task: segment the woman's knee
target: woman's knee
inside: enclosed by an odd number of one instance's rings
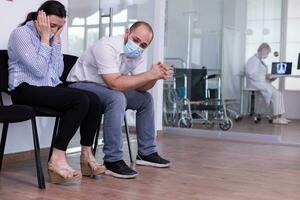
[[[82,114],[86,114],[88,111],[90,105],[90,101],[89,96],[85,94],[82,92],[77,92],[73,94],[73,97],[72,106]]]
[[[95,93],[87,91],[86,94],[88,95],[89,101],[89,110],[95,112],[99,113],[98,114],[102,112],[102,105],[99,98]]]

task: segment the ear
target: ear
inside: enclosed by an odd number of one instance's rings
[[[125,29],[124,39],[124,43],[126,43],[128,39],[128,36],[130,32],[128,28]]]
[[[126,39],[129,35],[130,33],[130,31],[127,27],[125,30],[125,37]]]

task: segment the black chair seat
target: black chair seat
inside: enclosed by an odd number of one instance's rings
[[[0,106],[0,122],[3,123],[12,123],[25,121],[30,119],[34,118],[35,114],[34,110],[31,107],[23,105],[12,105],[8,106]]]
[[[49,117],[58,117],[62,116],[62,113],[60,111],[46,107],[43,107],[35,106],[33,107],[36,113],[36,116]]]

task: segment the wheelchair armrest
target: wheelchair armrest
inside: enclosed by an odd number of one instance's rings
[[[205,80],[219,78],[220,76],[220,74],[210,74],[212,75],[208,75],[204,77]]]

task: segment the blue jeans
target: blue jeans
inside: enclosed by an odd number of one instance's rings
[[[136,130],[138,146],[138,153],[142,155],[148,155],[156,152],[154,117],[154,112],[153,99],[151,94],[147,92],[130,91],[122,92],[110,89],[97,83],[87,82],[77,82],[70,85],[71,87],[93,92],[99,97],[101,103],[104,107],[103,137],[104,143],[103,151],[105,155],[103,159],[107,162],[115,162],[123,159],[123,154],[122,125],[126,109],[136,110]]]

